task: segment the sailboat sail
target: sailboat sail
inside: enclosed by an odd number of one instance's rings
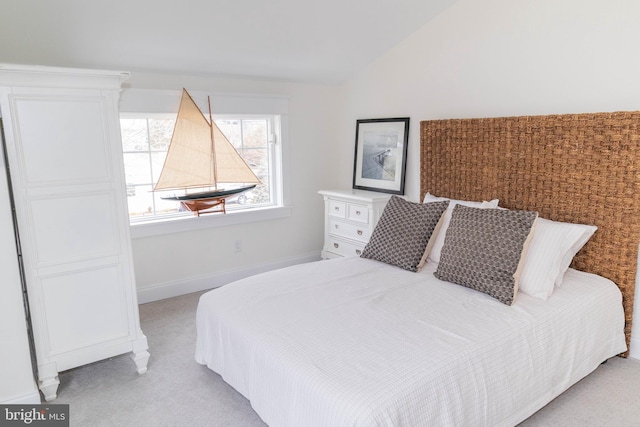
[[[216,187],[220,183],[257,183],[261,182],[238,153],[213,120],[207,119],[184,88],[172,138],[161,174],[153,190],[172,190],[205,187]]]
[[[216,177],[217,183],[262,183],[249,167],[243,158],[242,158],[216,124],[213,121],[213,136],[215,157],[214,155]]]

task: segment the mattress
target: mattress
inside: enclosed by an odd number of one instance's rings
[[[520,293],[510,307],[482,293],[434,278],[435,264],[427,264],[420,273],[413,273],[372,260],[348,257],[299,265],[250,277],[202,294],[197,311],[196,361],[209,367],[249,400],[256,413],[270,426],[512,426],[522,421],[600,365],[604,360],[626,350],[621,293],[614,283],[599,276],[570,269],[563,283],[546,302]]]

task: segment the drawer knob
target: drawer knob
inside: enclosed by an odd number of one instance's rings
[[[357,234],[361,236],[363,233],[363,231],[361,230],[357,230]]]
[[[339,228],[339,224],[335,224],[334,226],[337,230]]]
[[[339,211],[340,209],[340,208],[336,206],[335,208],[334,206],[334,210],[336,211]]]
[[[356,256],[357,254],[358,256],[361,255],[362,251],[359,249],[358,249],[354,252],[356,252]]]
[[[334,248],[338,248],[339,246],[339,244],[337,243],[335,243],[333,244]]]
[[[360,212],[359,210],[355,212],[357,216],[358,215],[361,215],[361,210]]]

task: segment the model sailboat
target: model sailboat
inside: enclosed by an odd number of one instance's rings
[[[184,208],[198,215],[203,211],[226,213],[225,202],[227,198],[255,188],[260,181],[212,119],[210,103],[208,120],[184,88],[172,137],[165,161],[154,191],[167,190],[183,190],[185,194],[161,197],[162,199],[179,201]],[[239,188],[222,189],[217,186],[222,183],[239,183],[245,185]]]

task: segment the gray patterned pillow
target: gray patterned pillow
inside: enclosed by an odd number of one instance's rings
[[[446,233],[442,254],[435,275],[439,279],[459,284],[485,293],[508,305],[513,303],[517,290],[517,278],[525,244],[530,235],[537,212],[494,209],[481,209],[458,205],[454,209],[449,227]]]
[[[448,205],[448,201],[429,203],[416,203],[407,201],[397,196],[392,196],[384,209],[380,219],[376,226],[368,243],[363,250],[361,257],[376,260],[414,272],[418,271],[418,266],[422,258],[430,238],[440,218]]]

